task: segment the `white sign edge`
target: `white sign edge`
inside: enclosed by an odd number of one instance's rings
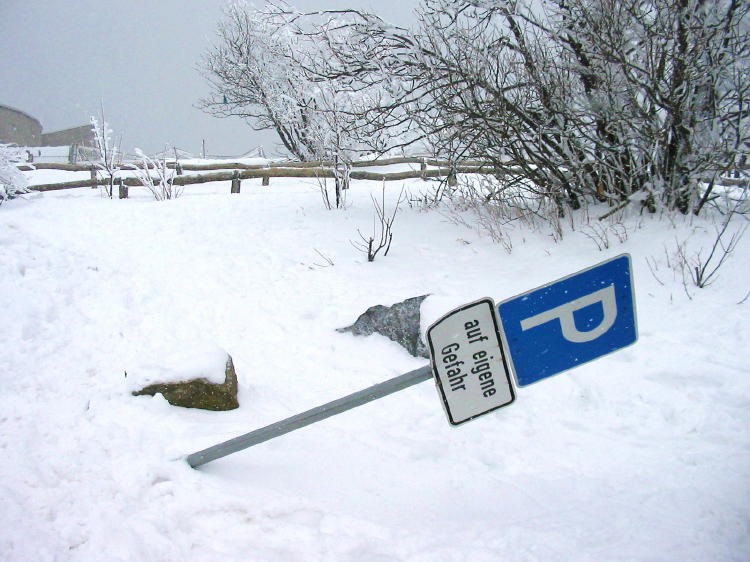
[[[511,405],[516,399],[516,392],[514,386],[515,374],[511,375],[509,366],[504,338],[498,316],[497,305],[491,297],[484,297],[453,309],[443,315],[429,326],[426,331],[427,341],[430,353],[430,362],[434,381],[438,389],[442,404],[450,425],[454,427],[458,426],[499,409]],[[500,350],[506,379],[511,396],[510,401],[460,421],[455,422],[448,406],[447,398],[438,374],[433,344],[430,334],[433,328],[452,315],[482,303],[488,303],[495,328],[495,333],[500,341]]]

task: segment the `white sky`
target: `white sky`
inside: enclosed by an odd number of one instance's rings
[[[199,154],[203,138],[209,154],[236,155],[262,144],[270,154],[278,150],[278,140],[272,131],[255,132],[240,119],[216,119],[195,108],[196,101],[207,93],[207,85],[196,68],[201,55],[214,40],[216,26],[225,0],[0,0],[0,103],[25,111],[41,121],[45,131],[87,124],[91,115],[98,115],[103,103],[106,118],[117,135],[122,135],[122,148],[130,152],[135,145],[150,153],[172,145]],[[302,0],[291,4],[301,10],[359,7],[369,8],[388,20],[403,25],[410,23],[419,0],[338,0],[334,1]]]

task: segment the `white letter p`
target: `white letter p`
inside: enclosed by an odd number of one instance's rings
[[[559,319],[563,337],[570,342],[583,343],[593,341],[608,331],[615,322],[617,315],[617,308],[615,298],[614,283],[604,288],[521,321],[521,329],[525,331],[554,320]],[[573,312],[601,301],[603,312],[603,317],[599,325],[588,331],[580,331],[576,326]]]

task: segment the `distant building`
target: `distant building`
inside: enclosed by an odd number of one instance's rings
[[[10,143],[25,147],[66,146],[74,147],[87,146],[94,146],[94,136],[91,125],[84,125],[57,131],[43,133],[41,123],[35,118],[17,109],[0,104],[0,143]]]
[[[0,143],[9,143],[16,144],[20,146],[41,146],[43,141],[42,138],[42,125],[37,119],[19,110],[4,105],[0,105]]]
[[[47,133],[42,133],[42,146],[67,146],[71,145],[90,146],[94,146],[94,133],[90,124]]]

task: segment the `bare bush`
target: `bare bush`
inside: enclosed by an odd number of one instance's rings
[[[89,163],[97,170],[97,176],[102,175],[106,182],[105,187],[105,191],[110,200],[113,196],[113,190],[118,173],[122,166],[122,156],[119,139],[115,144],[112,138],[113,133],[104,117],[104,111],[102,108],[99,120],[92,115],[90,119],[94,136],[94,141],[97,158]]]
[[[600,251],[610,248],[613,242],[613,239],[622,244],[629,238],[628,227],[620,220],[612,220],[608,223],[602,223],[601,221],[591,222],[581,228],[581,232],[595,244]]]
[[[313,262],[313,263],[307,267],[312,270],[325,268],[329,267],[333,267],[335,265],[332,259],[317,249],[314,249],[315,251],[321,259],[317,262]]]
[[[153,196],[155,200],[159,201],[175,199],[182,194],[184,187],[174,186],[174,180],[176,176],[176,170],[168,167],[165,150],[163,158],[157,159],[152,159],[136,147],[136,153],[139,158],[134,171],[135,176],[141,183]]]
[[[731,256],[747,230],[748,224],[746,223],[736,228],[730,230],[731,215],[716,230],[716,235],[710,249],[706,253],[703,248],[692,253],[687,250],[686,242],[676,244],[676,252],[677,264],[683,276],[683,281],[689,279],[695,287],[704,288],[712,284],[718,276],[719,271]]]
[[[368,262],[373,262],[380,251],[384,250],[382,255],[386,257],[391,246],[393,235],[392,227],[397,213],[404,196],[404,191],[402,190],[399,196],[392,213],[386,216],[385,205],[385,185],[384,183],[380,201],[371,195],[371,198],[375,212],[373,220],[373,235],[365,237],[358,228],[358,232],[361,241],[350,241],[357,250],[367,256]]]
[[[446,207],[448,218],[452,221],[477,230],[480,235],[486,234],[495,242],[501,244],[507,252],[511,253],[513,245],[509,232],[518,226],[522,226],[534,232],[544,232],[550,235],[555,242],[560,241],[564,234],[564,225],[555,200],[546,194],[526,189],[526,182],[515,176],[504,176],[500,179],[488,175],[464,180],[459,188],[451,193],[450,200]],[[467,221],[463,215],[468,210],[472,215],[472,221]]]

